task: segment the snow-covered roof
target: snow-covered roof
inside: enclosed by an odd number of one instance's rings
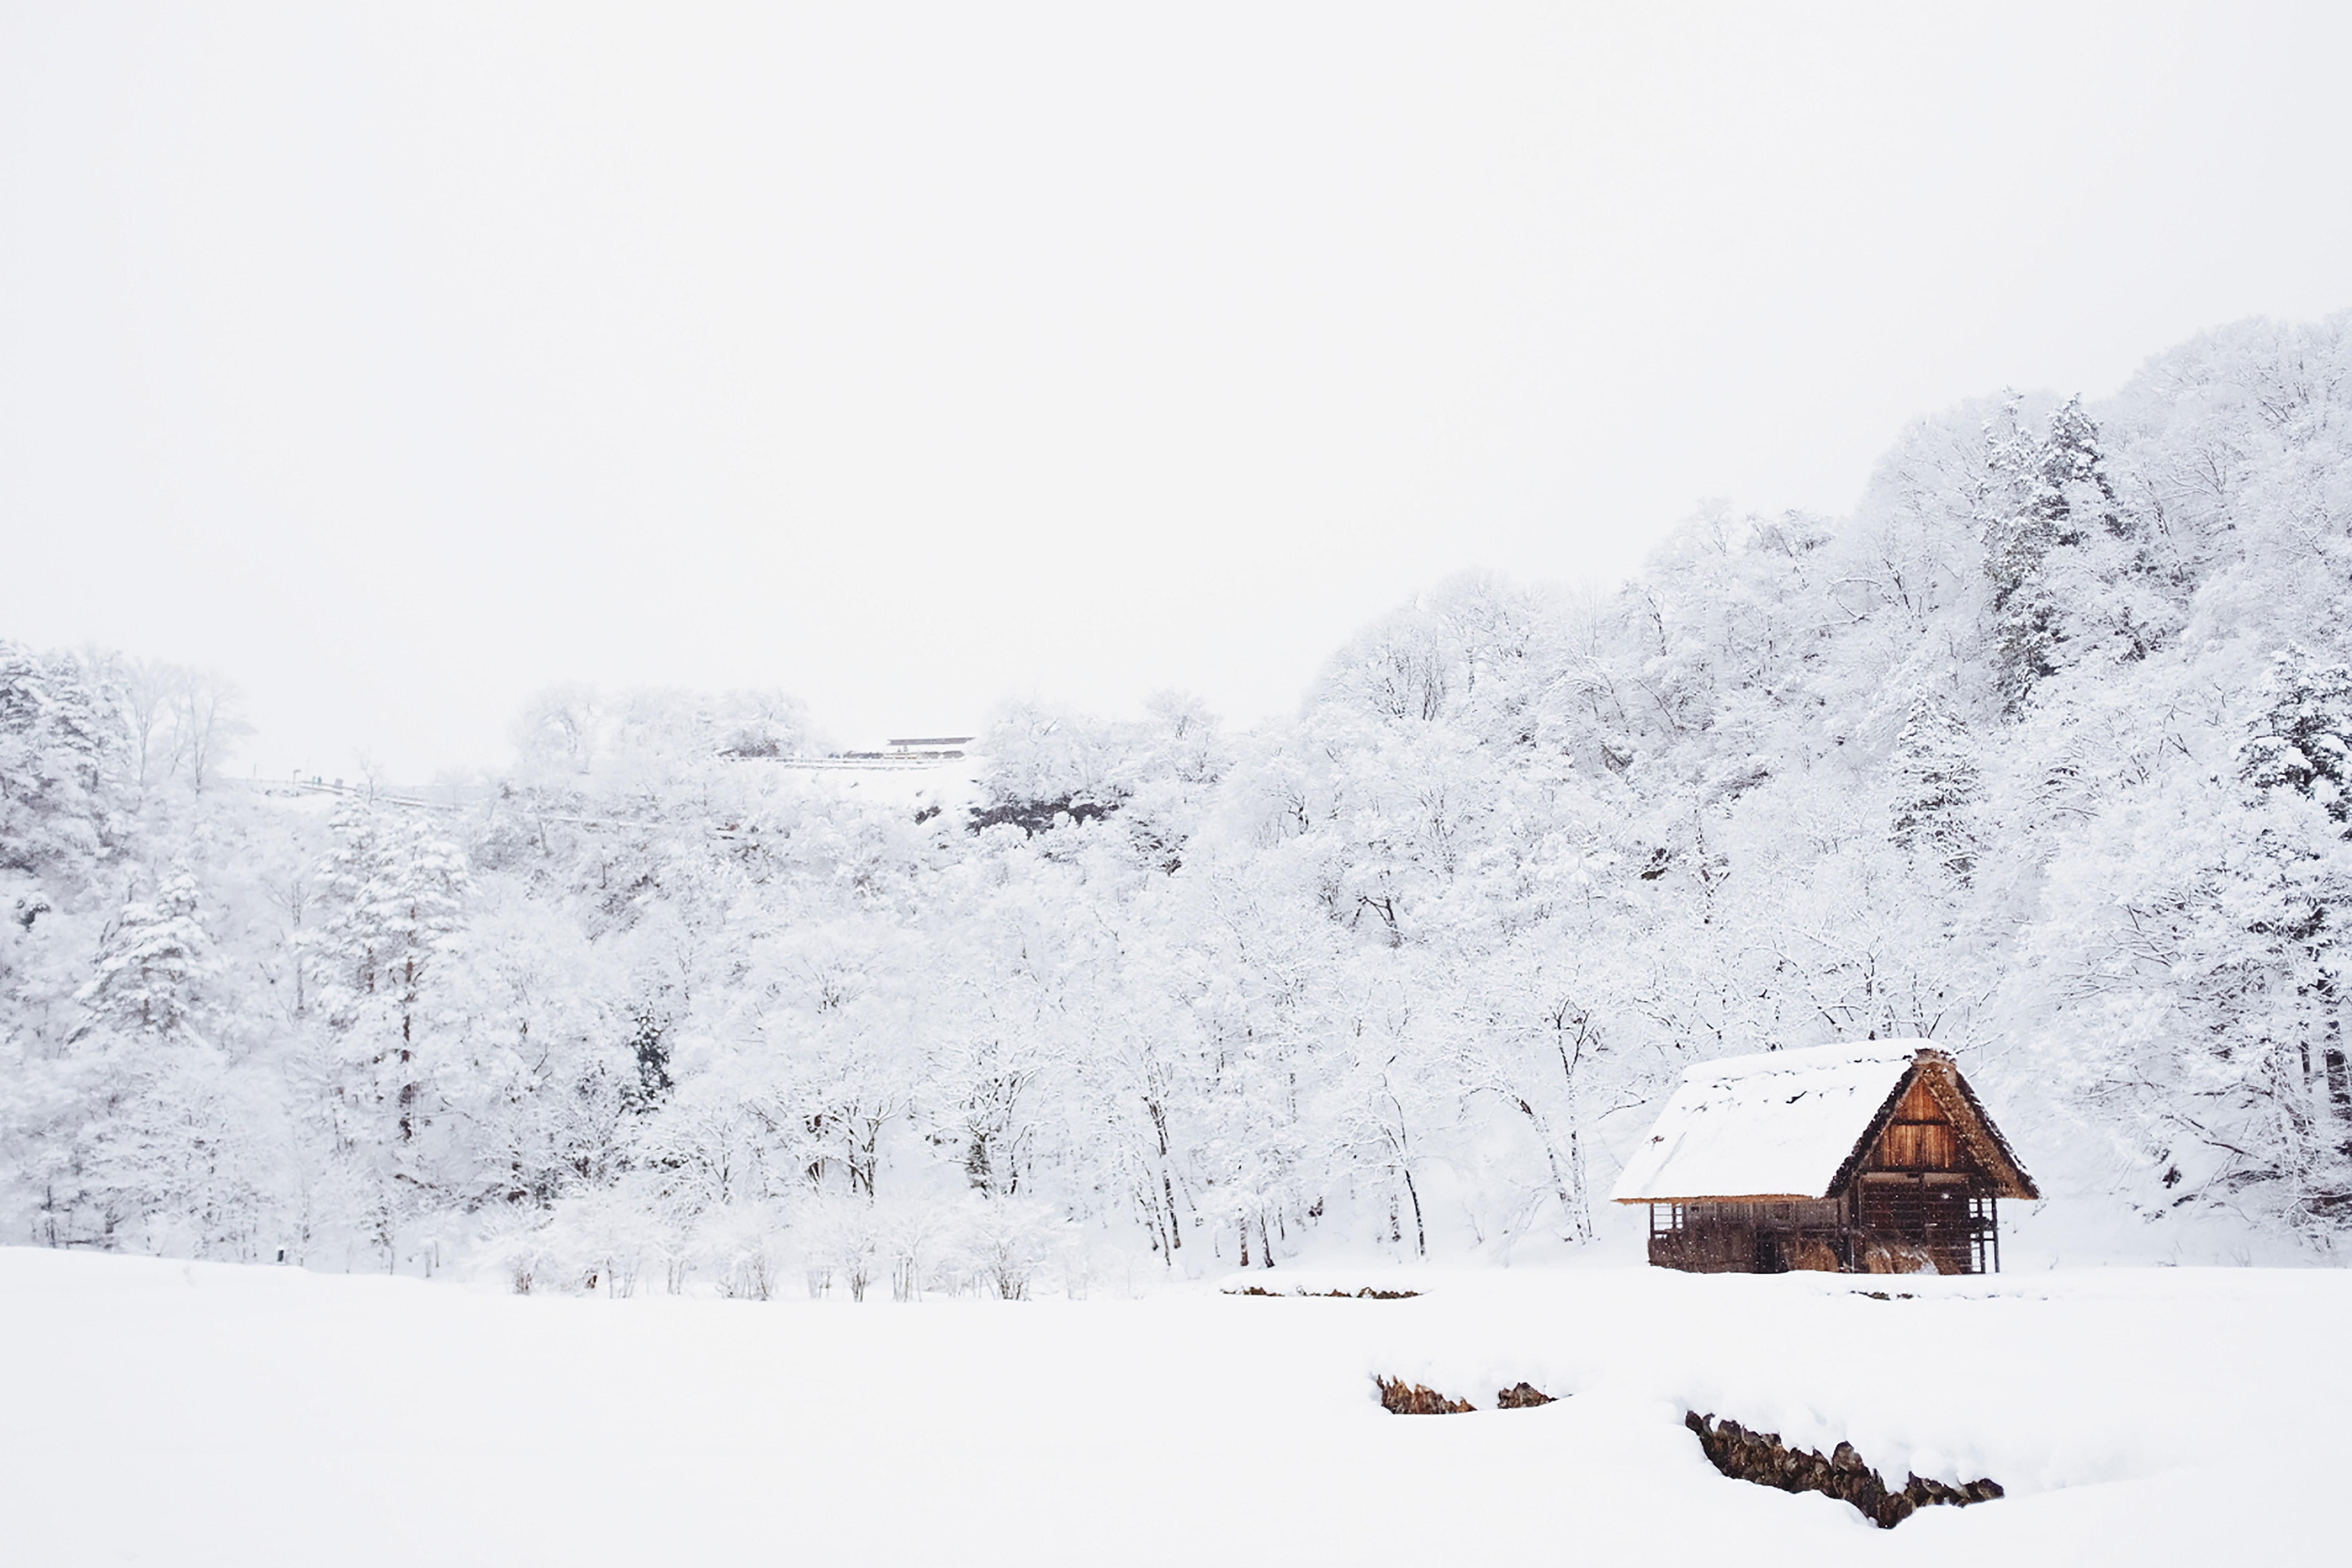
[[[1617,1202],[1682,1201],[1707,1198],[1823,1198],[1854,1147],[1905,1079],[1926,1039],[1849,1043],[1721,1059],[1690,1068],[1621,1177],[1612,1197]]]

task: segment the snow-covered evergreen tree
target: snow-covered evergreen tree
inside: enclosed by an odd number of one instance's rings
[[[215,976],[210,940],[203,921],[201,893],[193,875],[181,870],[163,881],[150,899],[128,900],[107,928],[92,975],[76,995],[90,1014],[90,1026],[125,1036],[175,1042],[194,1035],[205,986]]]
[[[1889,772],[1895,796],[1890,838],[1895,847],[1920,863],[1939,867],[1965,884],[1979,853],[1971,815],[1980,785],[1973,738],[1943,704],[1924,697],[1915,700],[1896,740]]]
[[[2260,694],[2261,710],[2239,752],[2241,777],[2261,790],[2285,788],[2319,803],[2335,822],[2352,820],[2352,665],[2315,661],[2300,647],[2289,647],[2275,657]]]

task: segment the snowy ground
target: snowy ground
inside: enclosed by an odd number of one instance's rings
[[[2330,1440],[2352,1398],[2341,1327],[2352,1318],[2352,1272],[2252,1269],[2059,1270],[1972,1280],[1685,1277],[1630,1268],[1258,1273],[1255,1284],[1418,1286],[1417,1300],[1259,1300],[1183,1287],[1139,1300],[919,1304],[518,1298],[446,1284],[0,1248],[0,1327],[11,1350],[0,1449],[0,1560],[12,1563],[1148,1563],[1688,1562],[2164,1563],[2324,1561],[2338,1550],[2342,1485]],[[1846,1505],[1720,1479],[1680,1422],[1692,1405],[1821,1446],[1846,1436],[1884,1470],[2002,1481],[2009,1499],[1874,1531]],[[1400,1373],[1490,1407],[1497,1386],[1525,1379],[1565,1399],[1540,1410],[1395,1418],[1375,1403],[1373,1373]],[[1870,1300],[1868,1288],[1914,1290],[1914,1300]]]

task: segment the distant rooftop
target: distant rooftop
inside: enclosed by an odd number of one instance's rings
[[[887,747],[901,749],[962,746],[976,738],[971,735],[904,738],[889,738],[885,742]]]

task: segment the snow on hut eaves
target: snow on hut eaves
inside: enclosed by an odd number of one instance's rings
[[[1826,1197],[1849,1155],[1904,1080],[1925,1040],[1856,1042],[1721,1059],[1687,1069],[1645,1142],[1633,1154],[1612,1196],[1617,1202],[1671,1202],[1706,1199],[1819,1199]]]

